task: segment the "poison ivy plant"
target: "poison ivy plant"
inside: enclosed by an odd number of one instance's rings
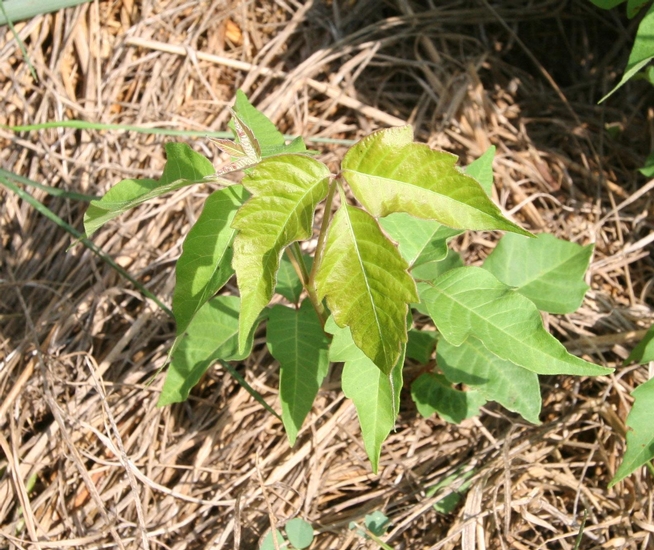
[[[627,418],[627,448],[623,461],[610,485],[614,484],[623,479],[644,464],[649,464],[650,472],[654,473],[654,467],[650,464],[654,456],[654,432],[651,427],[651,419],[654,412],[654,395],[652,380],[635,389],[632,394],[635,400],[633,407]],[[654,4],[649,0],[590,0],[597,6],[604,9],[609,9],[626,2],[627,17],[632,18],[649,5],[638,26],[635,38],[622,79],[606,96],[601,99],[600,103],[608,98],[631,78],[645,80],[654,85],[654,67],[649,63],[654,57]],[[654,326],[652,326],[644,338],[631,353],[626,362],[637,362],[642,363],[654,361]],[[654,153],[650,153],[640,171],[645,176],[649,178],[654,177]]]
[[[216,169],[187,145],[167,145],[167,163],[161,180],[124,180],[91,205],[84,218],[87,235],[126,210],[184,185],[218,185],[186,238],[177,265],[173,310],[178,329],[159,405],[183,401],[209,368],[227,361],[243,361],[250,355],[260,324],[266,320],[265,334],[255,341],[265,342],[280,371],[280,409],[290,443],[294,444],[331,364],[343,363],[332,375],[340,374],[342,390],[357,409],[364,445],[374,471],[378,468],[382,444],[393,429],[399,411],[407,361],[423,364],[420,378],[407,381],[420,414],[439,414],[448,421],[461,422],[491,400],[537,424],[540,407],[538,374],[601,375],[611,371],[569,354],[544,328],[539,310],[567,313],[579,305],[587,288],[583,279],[592,250],[546,236],[535,236],[505,217],[491,199],[493,148],[464,169],[456,166],[456,156],[414,142],[410,126],[378,130],[349,148],[336,175],[311,155],[300,138],[288,143],[274,125],[239,92],[234,106],[231,126],[236,138],[215,143],[230,158]],[[447,247],[449,240],[467,229],[508,231],[482,268],[464,266],[460,256]],[[239,169],[246,172],[240,184],[229,183],[220,176]],[[239,296],[230,295],[223,287],[235,273]],[[287,536],[296,547],[309,539],[294,539],[292,527]]]
[[[622,480],[644,464],[648,464],[654,457],[654,425],[652,421],[652,406],[654,402],[654,379],[650,379],[635,389],[632,393],[634,403],[626,422],[627,428],[626,441],[627,447],[623,460],[609,486],[610,487]],[[650,471],[654,472],[654,467],[649,463]]]
[[[641,364],[654,361],[654,324],[648,330],[643,338],[633,350],[625,361],[627,364],[635,362]]]
[[[641,74],[644,79],[651,81],[649,72],[639,73],[654,57],[654,4],[650,4],[649,0],[591,0],[592,3],[603,9],[610,9],[621,4],[626,2],[627,17],[631,18],[635,17],[645,6],[650,5],[643,18],[639,24],[634,43],[623,75],[619,83],[606,95],[600,101],[600,103],[604,101],[615,92],[629,80],[637,75]]]

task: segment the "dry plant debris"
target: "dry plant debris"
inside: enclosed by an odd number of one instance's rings
[[[218,367],[210,371],[187,404],[161,409],[154,408],[174,327],[167,315],[82,245],[67,251],[72,238],[12,192],[0,187],[0,546],[20,548],[254,548],[265,530],[299,515],[313,524],[317,533],[314,549],[375,548],[347,527],[377,509],[393,519],[386,543],[397,549],[573,548],[585,511],[587,518],[579,549],[654,549],[654,496],[651,476],[636,474],[610,490],[605,489],[620,459],[631,390],[651,376],[646,367],[621,367],[621,362],[654,317],[653,186],[636,173],[653,139],[650,91],[640,82],[625,87],[607,106],[594,104],[619,70],[628,50],[622,22],[579,1],[423,2],[408,0],[255,1],[227,0],[99,0],[15,25],[41,80],[35,83],[8,28],[0,30],[0,124],[13,125],[77,119],[96,122],[206,131],[224,129],[235,90],[240,88],[286,132],[312,138],[355,139],[376,128],[410,121],[423,141],[458,153],[465,164],[495,143],[497,201],[525,226],[596,247],[589,276],[592,289],[576,314],[547,318],[551,330],[575,353],[617,370],[614,376],[596,379],[544,378],[542,425],[530,427],[494,407],[459,426],[419,417],[408,399],[382,454],[379,476],[372,476],[361,444],[353,405],[336,393],[337,379],[325,386],[295,448],[289,448],[280,424]],[[165,136],[61,128],[16,134],[0,129],[2,168],[60,190],[97,195],[122,178],[159,174]],[[175,261],[184,235],[197,215],[208,188],[187,188],[123,216],[97,235],[94,242],[152,292],[170,304]],[[258,350],[238,371],[276,408],[277,368],[261,341]],[[438,514],[426,489],[450,476],[468,473],[472,485],[452,514]],[[82,203],[28,187],[32,196],[73,227],[81,228]],[[494,245],[491,234],[467,234],[457,243],[472,263],[483,259]],[[328,160],[344,148],[337,143],[318,145]],[[192,145],[211,155],[206,139],[195,139]]]

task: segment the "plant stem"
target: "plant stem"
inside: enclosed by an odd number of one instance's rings
[[[337,181],[335,178],[330,184],[329,190],[326,198],[321,227],[317,245],[314,255],[314,260],[310,274],[306,274],[304,281],[304,287],[308,294],[310,300],[317,313],[323,328],[328,317],[326,309],[322,302],[318,297],[315,285],[315,277],[321,258],[324,246],[327,230],[331,216],[331,208],[335,191],[337,187]],[[305,271],[300,278],[305,277],[306,269],[302,260],[302,265]],[[300,253],[300,260],[302,259]]]
[[[303,286],[307,286],[309,279],[309,272],[306,266],[299,243],[296,240],[291,246],[292,254],[297,264],[296,271],[302,282]],[[290,260],[293,262],[293,259]]]
[[[293,267],[301,281],[304,289],[305,289],[323,327],[327,319],[327,313],[324,306],[320,300],[318,299],[314,288],[308,285],[309,275],[306,265],[302,256],[302,252],[297,242],[294,242],[291,246],[286,249],[286,253]]]
[[[308,282],[308,287],[315,289],[315,277],[323,252],[327,230],[331,216],[331,208],[334,195],[338,185],[337,179],[334,179],[330,184],[329,190],[326,199],[323,214],[323,218],[316,249],[314,255],[314,260]]]

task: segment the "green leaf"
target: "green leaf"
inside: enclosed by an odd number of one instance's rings
[[[492,353],[476,338],[470,337],[459,346],[454,346],[444,339],[439,340],[437,351],[437,364],[449,381],[455,384],[463,383],[477,390],[489,401],[496,401],[507,409],[517,413],[530,422],[538,425],[541,406],[541,399],[539,382],[537,374],[498,357]]]
[[[447,272],[434,281],[433,286],[421,284],[421,298],[442,336],[454,346],[459,346],[470,336],[478,337],[492,353],[538,374],[602,375],[613,370],[589,363],[568,353],[562,344],[544,329],[539,311],[530,300],[512,290],[486,270],[476,267],[462,267]]]
[[[460,254],[451,249],[449,249],[445,258],[439,261],[428,262],[415,267],[410,271],[415,279],[421,281],[431,281],[447,271],[464,265]]]
[[[213,363],[219,359],[228,360],[239,360],[248,356],[252,346],[253,336],[249,333],[244,352],[238,352],[238,334],[239,298],[232,296],[218,296],[199,309],[183,335],[178,339],[178,343],[172,355],[172,359],[157,406],[162,406],[186,400],[191,389],[198,383],[202,376]]]
[[[449,253],[447,243],[454,237],[462,233],[462,231],[445,226],[435,221],[416,218],[404,212],[397,212],[379,220],[381,226],[388,235],[399,244],[398,248],[402,256],[409,264],[413,275],[419,279],[424,278],[415,274],[428,275],[428,279],[434,278],[438,275],[430,276],[439,269],[433,265],[445,259]],[[489,196],[491,192],[493,181],[492,164],[495,147],[490,147],[486,152],[467,167],[464,172],[476,179],[482,186]]]
[[[390,375],[383,373],[367,356],[362,356],[357,359],[346,361],[343,368],[341,384],[344,394],[354,402],[361,427],[364,445],[374,473],[377,473],[382,444],[394,426],[400,402],[400,393],[402,386],[402,367],[404,360],[402,351],[397,364]]]
[[[434,504],[434,509],[443,514],[448,514],[453,511],[463,495],[466,493],[473,481],[473,477],[478,471],[471,469],[465,472],[459,471],[447,477],[426,491],[426,495],[430,498],[437,494],[439,491],[447,489],[454,485],[458,485],[458,487],[438,500]]]
[[[381,511],[377,510],[370,514],[366,514],[364,518],[364,524],[367,529],[374,535],[380,537],[386,534],[386,532],[390,524],[390,519],[384,514]]]
[[[264,307],[269,303],[276,285],[276,275],[284,248],[295,241],[307,239],[311,236],[315,206],[326,196],[330,173],[325,165],[306,156],[298,155],[280,155],[266,159],[252,169],[242,182],[245,188],[253,195],[239,210],[231,227],[240,230],[234,242],[234,258],[232,264],[236,272],[242,301],[240,323],[240,344],[242,350],[251,327]]]
[[[652,324],[643,338],[632,351],[624,363],[626,364],[633,363],[643,364],[654,360],[654,326]]]
[[[312,525],[301,518],[294,518],[286,523],[285,528],[289,541],[294,548],[302,550],[309,547],[312,543],[314,538]]]
[[[621,80],[608,94],[601,99],[599,103],[602,103],[622,86],[650,61],[654,56],[654,4],[652,4],[644,17],[641,21],[638,28],[634,44],[629,57],[625,71]]]
[[[542,234],[530,239],[512,234],[506,234],[483,264],[483,268],[488,270],[500,280],[534,302],[539,309],[552,313],[563,314],[573,312],[580,306],[589,287],[584,281],[584,276],[589,264],[594,245],[581,246],[571,242],[559,239],[549,234]]]
[[[437,335],[436,332],[427,330],[423,331],[412,329],[408,331],[407,357],[408,357],[417,361],[424,365],[429,362],[436,346]]]
[[[352,360],[357,360],[367,356],[357,347],[352,338],[350,329],[347,326],[342,328],[337,325],[332,316],[330,316],[325,324],[324,330],[329,334],[333,335],[332,342],[329,349],[329,362],[344,362]]]
[[[260,546],[260,550],[276,550],[277,547],[281,548],[285,548],[285,541],[280,531],[276,529],[274,531],[274,536],[272,530],[268,531],[262,541]],[[276,538],[277,546],[275,544],[275,540]]]
[[[301,153],[306,151],[306,147],[302,138],[298,137],[287,146],[285,144],[285,139],[283,135],[267,117],[250,103],[246,95],[241,90],[237,90],[235,99],[234,110],[240,118],[252,132],[256,138],[259,144],[262,158],[266,158],[281,153]]]
[[[630,19],[636,16],[641,9],[651,2],[651,0],[628,0],[627,5],[627,15]]]
[[[643,71],[642,76],[643,74],[643,79],[650,83],[652,85],[654,85],[654,66],[650,65]]]
[[[225,189],[216,191],[207,198],[201,214],[184,241],[182,253],[176,264],[176,284],[173,297],[173,311],[176,320],[178,336],[184,331],[197,311],[227,282],[234,272],[231,266],[232,254],[232,242],[236,231],[230,227],[234,216],[247,197],[247,193],[241,185],[235,185]]]
[[[649,154],[645,162],[645,165],[639,170],[641,174],[649,178],[654,177],[654,152]]]
[[[405,213],[401,212],[392,214],[379,220],[380,225],[391,238],[398,243],[398,248],[402,256],[412,268],[431,262],[442,261],[447,255],[448,251],[447,242],[456,235],[461,234],[460,230],[452,229],[434,221],[419,219]]]
[[[423,417],[428,418],[436,412],[446,421],[457,424],[468,418],[479,414],[479,408],[485,404],[486,400],[482,393],[474,390],[468,391],[455,390],[445,377],[439,374],[431,373],[424,373],[414,381],[411,387],[411,394],[419,412]]]
[[[590,0],[593,4],[602,9],[608,10],[613,8],[627,1],[628,0]]]
[[[625,423],[628,428],[626,436],[627,448],[623,460],[614,477],[609,484],[609,488],[617,483],[654,458],[654,423],[652,423],[652,412],[654,408],[654,379],[650,379],[635,389],[632,393],[635,401]]]
[[[128,210],[146,201],[164,194],[195,183],[201,183],[204,177],[215,172],[213,165],[203,156],[197,153],[184,143],[167,143],[165,147],[167,159],[162,176],[160,180],[144,179],[139,180],[129,179],[123,180],[115,185],[99,200],[91,201],[84,217],[85,236],[90,237],[95,231],[108,221]]]
[[[322,382],[328,371],[329,363],[328,357],[329,343],[318,317],[310,302],[306,299],[298,310],[276,304],[270,311],[267,328],[267,345],[271,354],[280,364],[280,395],[283,421],[290,445],[294,445],[299,430],[312,405]]]
[[[496,149],[495,146],[491,146],[478,158],[466,167],[464,171],[468,175],[474,178],[482,187],[488,196],[492,195],[493,175],[492,165]]]
[[[291,302],[296,304],[299,303],[300,297],[303,290],[303,285],[294,268],[289,259],[284,255],[281,260],[280,266],[278,272],[275,293],[282,295]],[[303,255],[304,262],[308,269],[311,269],[313,258],[307,255]]]
[[[326,297],[327,303],[337,325],[350,327],[354,343],[387,375],[399,360],[402,345],[407,341],[407,320],[408,304],[418,300],[414,282],[406,270],[407,266],[395,247],[383,234],[377,222],[365,211],[343,203],[331,221],[326,239],[325,250],[315,278],[318,296],[320,300]]]
[[[431,150],[427,145],[414,143],[411,126],[382,129],[364,138],[348,151],[342,163],[343,175],[356,197],[374,217],[384,217],[395,212],[405,212],[418,218],[433,220],[455,229],[500,229],[527,235],[531,234],[503,217],[498,207],[489,199],[484,190],[475,179],[462,173],[455,165],[457,157],[449,153]]]

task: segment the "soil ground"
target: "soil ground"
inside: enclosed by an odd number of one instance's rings
[[[378,510],[392,520],[383,540],[394,549],[654,549],[653,481],[644,468],[609,490],[607,485],[621,460],[631,390],[651,376],[647,367],[621,364],[654,317],[654,263],[650,256],[654,218],[653,182],[638,173],[654,143],[652,89],[646,82],[631,82],[601,106],[596,102],[616,83],[626,62],[636,23],[621,16],[624,10],[598,11],[586,0],[556,1],[275,0],[99,0],[15,25],[39,80],[35,80],[8,28],[0,30],[0,124],[17,125],[70,120],[205,132],[225,130],[235,91],[240,88],[287,134],[306,136],[327,162],[335,164],[351,141],[377,128],[411,123],[419,140],[456,153],[464,166],[495,144],[495,200],[525,228],[596,246],[586,281],[592,286],[576,314],[546,317],[547,326],[571,351],[591,361],[616,368],[615,375],[595,378],[543,377],[541,425],[533,426],[491,403],[480,416],[456,425],[418,415],[407,394],[396,428],[384,446],[378,475],[373,475],[361,443],[355,408],[340,392],[336,377],[325,384],[295,447],[290,449],[281,426],[224,370],[212,367],[185,404],[155,408],[175,324],[156,304],[94,252],[74,242],[66,226],[80,231],[87,202],[76,194],[98,196],[123,178],[159,177],[165,141],[184,140],[219,164],[216,150],[205,140],[121,130],[62,128],[15,132],[0,128],[1,169],[49,187],[12,179],[25,196],[0,185],[0,548],[256,548],[266,529],[300,516],[315,526],[315,549],[379,548],[349,526]],[[176,257],[212,186],[185,188],[121,216],[93,236],[97,247],[164,303],[170,306]],[[277,367],[259,337],[252,358],[234,366],[277,409]],[[455,243],[470,264],[479,264],[493,248],[497,235],[471,232]],[[446,514],[433,506],[447,494],[460,494],[460,502]],[[436,494],[429,488],[454,479]]]

